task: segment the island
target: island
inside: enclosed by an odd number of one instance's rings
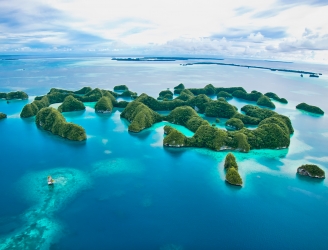
[[[131,132],[139,132],[144,129],[147,128],[151,127],[154,123],[162,121],[162,117],[157,113],[152,110],[144,104],[140,102],[136,101],[132,101],[134,102],[129,103],[122,113],[119,115],[123,118],[127,119],[130,123],[128,130]]]
[[[238,98],[250,101],[255,101],[256,103],[259,99],[259,98],[263,96],[262,93],[255,90],[254,90],[250,93],[248,93],[244,90],[237,90],[232,93],[232,96]]]
[[[233,167],[237,170],[238,170],[238,164],[237,164],[235,156],[231,153],[228,153],[225,158],[224,167],[226,169]]]
[[[304,176],[308,176],[314,178],[325,178],[325,172],[320,168],[316,165],[312,164],[306,164],[301,166],[297,168],[297,173]]]
[[[257,101],[257,105],[268,107],[274,109],[275,107],[274,103],[270,100],[270,98],[264,95],[262,95]]]
[[[20,116],[24,118],[38,115],[43,110],[48,110],[49,105],[58,102],[64,102],[59,109],[68,111],[77,110],[73,108],[63,108],[70,103],[75,103],[80,106],[84,102],[96,102],[95,113],[110,113],[114,107],[122,108],[121,118],[125,119],[129,122],[128,131],[138,133],[158,122],[166,121],[172,124],[177,124],[185,127],[194,133],[192,137],[187,137],[168,124],[164,129],[165,136],[163,140],[163,145],[169,147],[191,147],[206,148],[217,151],[228,150],[234,150],[246,153],[254,149],[277,149],[288,148],[290,144],[290,136],[294,131],[290,119],[271,110],[252,105],[245,105],[241,109],[244,113],[239,113],[237,108],[229,103],[226,98],[220,97],[216,100],[212,100],[213,96],[221,92],[225,92],[232,95],[237,92],[255,99],[265,96],[255,90],[248,94],[242,87],[217,87],[209,84],[202,88],[187,89],[180,85],[176,86],[182,91],[177,97],[171,100],[158,100],[144,93],[129,102],[115,100],[120,94],[107,90],[96,88],[85,87],[77,91],[58,89],[53,88],[46,95],[36,97],[33,102],[25,105]],[[204,117],[213,117],[217,119],[227,118],[226,126],[235,130],[221,129],[208,122]],[[59,131],[57,125],[53,128],[44,128],[64,137],[74,138]],[[171,90],[165,90],[160,93],[161,98],[172,94]],[[248,129],[243,125],[256,125],[256,129]],[[171,111],[166,115],[161,115],[156,111]],[[64,124],[63,117],[58,119]]]
[[[303,110],[311,113],[322,115],[324,115],[324,111],[323,110],[316,106],[309,105],[305,103],[301,103],[297,105],[296,108],[297,109]]]
[[[50,104],[48,96],[44,96],[40,99],[34,100],[33,102],[24,106],[20,114],[20,117],[25,118],[31,117],[36,115],[40,109],[44,108],[49,106]]]
[[[173,99],[173,95],[172,91],[168,90],[164,90],[159,93],[159,98],[158,96],[157,100],[165,100],[163,99],[171,100]]]
[[[289,102],[284,98],[281,98],[276,94],[272,92],[268,92],[264,94],[266,96],[273,99],[273,100],[286,104]]]
[[[0,113],[0,120],[8,117],[7,116],[7,115],[1,112]]]
[[[133,99],[137,98],[137,93],[135,92],[133,92],[129,90],[126,90],[124,91],[116,97],[131,97]]]
[[[74,141],[82,141],[87,139],[85,130],[81,126],[71,123],[67,123],[65,119],[61,113],[57,110],[53,108],[49,107],[45,107],[47,108],[43,108],[37,113],[35,122],[37,126],[52,133],[52,134],[61,136],[61,137]]]
[[[83,102],[80,101],[75,98],[71,95],[70,95],[65,98],[63,103],[58,107],[58,111],[61,112],[67,112],[78,111],[85,110],[85,106],[84,106]]]
[[[223,97],[221,98],[230,99],[234,97],[229,93],[225,91],[221,91],[217,94],[217,98]]]
[[[113,90],[116,91],[125,91],[130,89],[125,85],[116,85],[118,86],[114,86]]]
[[[180,94],[182,90],[186,89],[185,88],[184,84],[182,83],[180,83],[180,84],[174,87],[174,94]]]
[[[243,184],[242,179],[239,174],[238,171],[238,166],[236,162],[235,156],[231,153],[228,153],[225,159],[224,168],[227,170],[225,179],[227,183],[232,184],[230,185],[240,186]]]
[[[26,100],[28,99],[28,95],[25,92],[21,91],[15,91],[17,92],[2,93],[4,92],[0,93],[0,98],[3,99],[10,100],[17,99]]]
[[[233,167],[232,167],[228,169],[226,175],[226,182],[227,182],[232,185],[238,186],[242,186],[243,183],[241,178],[237,170]]]
[[[106,96],[104,96],[99,99],[100,100],[96,103],[95,107],[95,111],[98,113],[110,113],[112,111],[113,107],[113,106],[112,102],[110,98]]]
[[[301,74],[307,74],[310,76],[308,77],[313,77],[317,78],[323,73],[318,73],[300,70],[285,69],[279,68],[275,68],[259,66],[250,65],[246,65],[230,63],[212,62],[194,62],[196,63],[192,63],[182,64],[182,66],[187,66],[203,64],[211,64],[221,66],[226,66],[241,67],[250,69],[250,68],[267,70],[274,71],[285,72]]]
[[[26,104],[23,108],[20,115],[22,118],[26,118],[34,116],[38,113],[39,110],[52,104],[57,103],[63,103],[69,95],[71,101],[68,103],[75,103],[72,107],[67,109],[65,107],[63,112],[66,112],[79,110],[83,110],[81,102],[98,102],[103,96],[107,97],[111,100],[113,107],[124,108],[127,106],[128,102],[124,101],[117,101],[116,98],[126,94],[123,92],[121,95],[109,90],[102,90],[98,88],[93,89],[89,87],[84,87],[81,89],[76,91],[60,89],[52,88],[46,95],[42,96],[37,96],[32,103]],[[129,95],[133,98],[137,96],[135,92],[128,91],[129,93],[125,95]],[[64,105],[68,105],[67,101]]]
[[[230,119],[226,121],[225,126],[229,128],[229,129],[238,130],[242,129],[244,127],[244,123],[240,119],[236,118],[230,118]]]

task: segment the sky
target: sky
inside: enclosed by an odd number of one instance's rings
[[[267,0],[263,1],[225,0],[84,0],[0,0],[0,53],[21,52],[91,52],[118,55],[200,55],[246,58],[279,59],[292,61],[301,60],[328,63],[328,0]]]

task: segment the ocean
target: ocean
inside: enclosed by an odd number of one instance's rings
[[[215,249],[327,249],[328,215],[328,179],[320,180],[296,175],[296,168],[304,164],[317,164],[328,174],[328,101],[328,71],[326,65],[270,61],[226,59],[219,62],[309,71],[323,74],[317,79],[295,73],[206,64],[182,66],[185,61],[145,62],[115,61],[108,57],[61,57],[15,56],[15,60],[0,60],[0,92],[23,90],[30,96],[28,100],[0,101],[0,111],[8,115],[7,119],[0,120],[1,151],[0,178],[0,249],[158,249],[162,250]],[[111,90],[114,86],[124,84],[137,94],[146,93],[156,98],[161,90],[172,89],[181,82],[188,88],[201,88],[210,83],[217,87],[242,87],[249,91],[273,92],[288,100],[288,104],[275,103],[277,112],[290,118],[295,129],[289,149],[273,150],[253,150],[248,153],[234,152],[244,184],[242,188],[228,185],[225,181],[224,159],[229,151],[218,152],[206,149],[188,148],[164,148],[162,142],[164,137],[163,128],[168,122],[161,122],[137,134],[128,132],[128,122],[120,117],[122,110],[115,108],[111,114],[98,115],[94,110],[95,103],[86,103],[86,111],[63,113],[66,120],[84,126],[88,139],[84,142],[72,142],[38,129],[33,118],[22,119],[19,115],[24,105],[33,101],[35,96],[44,95],[52,88],[77,90],[85,86]],[[327,114],[320,116],[298,110],[294,107],[302,102],[318,106]],[[257,104],[233,98],[230,103],[239,108],[247,104]],[[51,174],[57,183],[53,188],[49,188],[45,180]],[[172,125],[188,137],[194,133],[181,126]],[[224,118],[217,127],[224,128]],[[211,123],[216,119],[206,117]],[[202,60],[187,60],[193,62]]]

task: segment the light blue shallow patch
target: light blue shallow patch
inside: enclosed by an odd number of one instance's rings
[[[18,183],[18,188],[27,200],[37,203],[34,206],[22,215],[23,220],[26,221],[24,226],[6,237],[7,238],[0,239],[0,250],[9,249],[49,249],[51,243],[61,234],[62,228],[61,224],[53,217],[54,212],[60,209],[80,191],[89,187],[91,182],[87,174],[75,169],[58,168],[45,171],[35,172],[25,175]],[[47,183],[47,175],[51,175],[55,182],[51,187]]]
[[[95,177],[99,177],[111,175],[116,174],[131,174],[140,173],[144,171],[143,167],[137,160],[133,160],[124,158],[114,158],[106,160],[105,160],[94,163],[91,171],[90,174]]]

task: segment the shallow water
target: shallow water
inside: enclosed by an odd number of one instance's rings
[[[318,79],[300,77],[296,74],[213,65],[196,65],[183,67],[177,62],[119,62],[104,58],[68,58],[62,59],[33,58],[15,61],[0,61],[0,91],[24,90],[32,97],[27,101],[12,101],[8,104],[0,99],[0,111],[7,114],[8,118],[0,121],[1,145],[0,190],[1,195],[0,218],[0,249],[63,249],[265,249],[327,249],[328,218],[326,214],[328,206],[328,181],[311,179],[296,175],[297,166],[307,163],[315,163],[328,172],[328,116],[316,116],[294,109],[298,103],[303,102],[319,106],[327,113],[328,82],[325,74]],[[227,185],[224,180],[223,160],[227,153],[194,148],[170,149],[162,147],[164,121],[138,134],[127,132],[128,122],[120,118],[121,109],[115,109],[111,114],[99,115],[94,112],[94,103],[89,103],[85,111],[64,113],[66,120],[84,126],[88,137],[87,142],[71,142],[37,129],[33,118],[21,119],[19,113],[24,105],[33,100],[32,96],[46,94],[52,86],[75,90],[85,86],[113,89],[115,85],[125,84],[140,94],[144,92],[156,97],[161,90],[174,87],[181,82],[188,87],[202,87],[210,83],[217,87],[242,86],[248,91],[274,92],[290,101],[287,105],[275,102],[277,112],[289,116],[295,129],[290,148],[281,150],[255,150],[249,153],[235,153],[244,185],[241,189]],[[322,65],[287,64],[290,68],[322,71]],[[57,183],[52,191],[46,184],[46,177],[51,173]],[[233,99],[230,103],[240,108],[249,102]],[[284,63],[262,62],[273,67],[287,67]],[[192,132],[180,126],[174,126],[186,135],[192,136]],[[224,118],[216,126],[224,128]]]

